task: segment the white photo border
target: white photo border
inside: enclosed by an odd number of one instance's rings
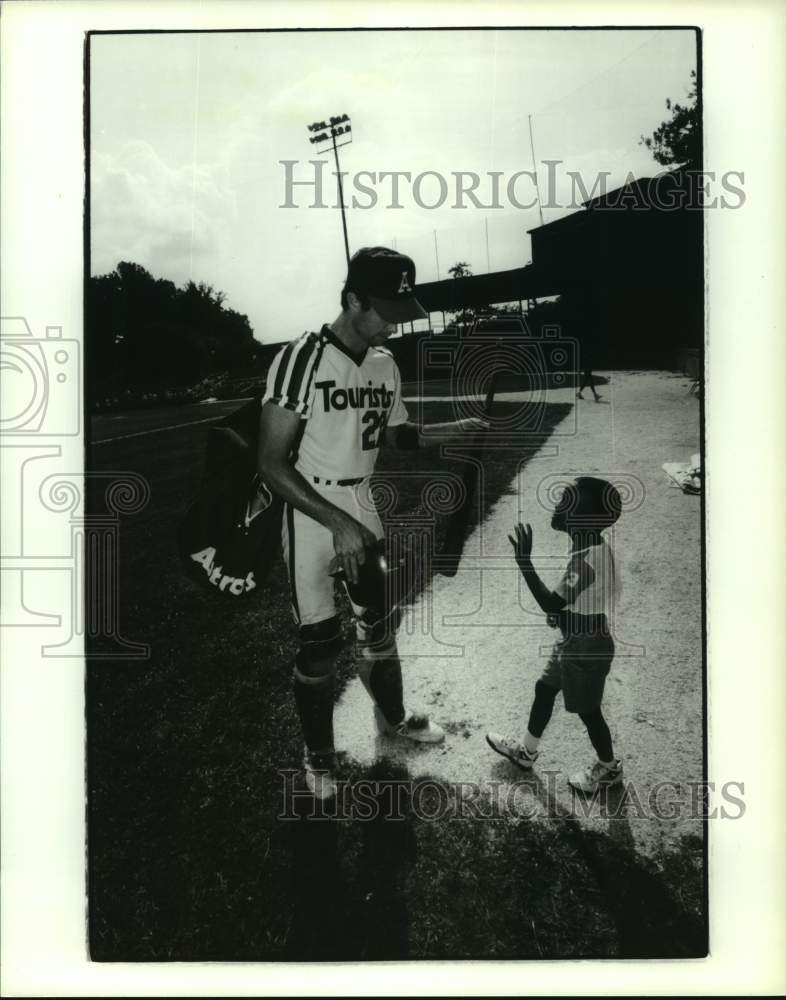
[[[329,966],[309,964],[97,964],[87,960],[85,879],[83,666],[76,660],[42,661],[31,630],[2,630],[2,946],[4,994],[36,996],[487,994],[767,994],[786,990],[783,943],[786,938],[784,825],[784,573],[784,376],[786,357],[783,237],[786,100],[782,89],[786,8],[774,2],[734,6],[715,3],[411,3],[223,2],[26,2],[6,0],[2,12],[2,315],[25,315],[36,333],[55,323],[73,338],[82,339],[83,135],[84,36],[87,30],[398,26],[699,26],[703,31],[705,164],[709,170],[745,170],[746,206],[735,212],[707,212],[708,349],[707,365],[709,779],[745,781],[746,816],[736,822],[710,824],[710,956],[707,960],[490,963],[395,963]],[[83,464],[79,437],[61,444],[76,472]]]

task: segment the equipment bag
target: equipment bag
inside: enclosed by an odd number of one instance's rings
[[[271,491],[256,470],[261,402],[259,397],[241,407],[209,430],[205,475],[198,493],[181,520],[177,532],[177,545],[182,564],[189,578],[223,599],[242,599],[252,593],[261,585],[279,552],[283,501]]]

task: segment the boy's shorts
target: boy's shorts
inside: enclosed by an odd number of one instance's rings
[[[548,662],[540,678],[542,682],[558,691],[562,689],[566,711],[573,713],[583,713],[592,711],[600,707],[605,685],[605,680],[610,668],[614,653],[614,644],[610,634],[600,635],[570,635],[556,642]]]

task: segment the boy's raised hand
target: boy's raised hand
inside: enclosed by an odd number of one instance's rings
[[[515,538],[512,534],[507,536],[514,549],[515,557],[518,565],[529,563],[531,559],[533,539],[531,526],[529,524],[523,525],[520,522],[515,525]]]

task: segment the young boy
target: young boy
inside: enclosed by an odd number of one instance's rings
[[[602,786],[616,785],[623,780],[622,763],[614,754],[610,732],[601,710],[604,685],[615,652],[608,621],[617,592],[612,552],[601,532],[617,521],[621,511],[621,498],[616,488],[605,480],[581,476],[565,489],[553,513],[551,526],[570,535],[572,546],[568,566],[555,592],[545,586],[532,565],[532,529],[517,523],[514,536],[509,537],[520,570],[536,602],[547,615],[548,624],[559,627],[562,634],[537,684],[524,742],[489,732],[486,738],[492,749],[527,771],[538,757],[538,747],[558,694],[562,689],[566,711],[580,715],[599,759],[587,769],[569,779],[570,786],[589,795]]]

